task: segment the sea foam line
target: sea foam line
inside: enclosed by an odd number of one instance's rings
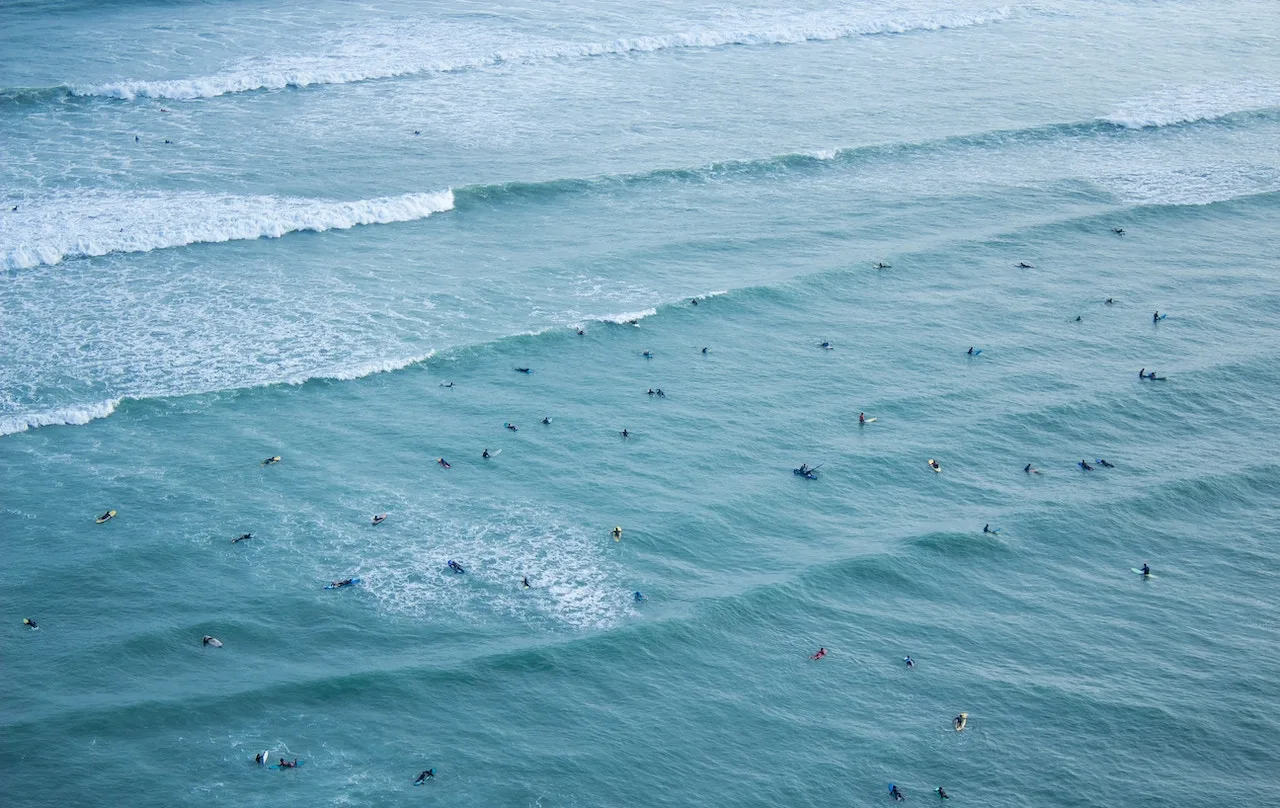
[[[344,44],[335,56],[293,55],[277,58],[251,60],[207,76],[156,81],[130,80],[67,88],[73,95],[100,96],[130,100],[144,98],[181,100],[214,97],[234,93],[350,83],[427,73],[443,73],[479,69],[510,63],[525,64],[556,60],[647,53],[676,49],[798,44],[863,36],[946,30],[983,25],[1007,19],[1012,11],[1007,7],[996,7],[974,14],[928,14],[876,20],[842,21],[842,10],[781,21],[765,22],[730,30],[712,29],[618,39],[593,43],[553,42],[509,50],[441,57],[439,52],[447,47],[433,43],[425,30],[422,37],[406,36],[402,29],[342,38],[362,40],[357,48]],[[416,50],[405,45],[422,39],[426,42]],[[389,51],[392,55],[378,58],[372,54]]]
[[[0,269],[19,269],[56,264],[67,258],[98,256],[121,252],[143,252],[193,244],[280,237],[291,232],[345,229],[361,225],[415,221],[454,208],[453,189],[430,193],[411,193],[398,196],[349,201],[267,196],[241,196],[195,192],[125,194],[105,191],[66,193],[24,200],[19,212],[0,218]]]

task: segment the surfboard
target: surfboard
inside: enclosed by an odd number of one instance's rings
[[[350,584],[345,585],[342,587],[335,586],[334,584],[325,585],[324,589],[329,590],[341,588],[345,588],[352,585],[359,584],[362,580],[359,578],[353,578]]]
[[[96,524],[101,524],[113,518],[117,515],[117,510],[110,510],[103,515],[95,519]]]
[[[1141,569],[1131,568],[1131,571],[1136,574],[1141,575],[1147,578],[1156,578],[1157,576],[1153,574],[1144,575]]]
[[[873,417],[871,418],[867,418],[861,422],[859,423],[867,423],[867,424],[876,422],[878,419],[877,417]]]
[[[490,458],[495,457],[501,454],[503,449],[499,449],[492,452],[490,452]]]
[[[968,713],[966,712],[961,712],[953,721],[953,726],[957,732],[963,731],[967,725]]]
[[[209,637],[208,642],[203,644],[219,648],[223,647],[223,643],[218,639],[213,637]]]
[[[261,754],[260,758],[255,759],[255,762],[259,765],[266,765],[268,760],[270,759],[270,750],[265,750],[259,754]]]

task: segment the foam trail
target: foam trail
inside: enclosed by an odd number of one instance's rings
[[[725,30],[707,29],[589,43],[557,42],[531,43],[525,47],[476,53],[450,53],[458,40],[474,39],[474,32],[453,32],[446,26],[397,27],[384,31],[343,32],[331,43],[319,43],[309,53],[248,60],[212,75],[172,80],[130,80],[67,88],[73,95],[100,96],[131,100],[142,98],[183,100],[215,97],[233,93],[349,83],[427,73],[443,73],[479,69],[510,63],[527,64],[555,60],[646,53],[675,49],[796,44],[864,36],[951,29],[982,25],[1006,19],[1010,14],[1008,7],[997,7],[974,14],[927,13],[884,19],[848,19],[851,9],[837,9],[825,13],[749,23],[740,28]]]
[[[282,236],[289,232],[346,229],[359,225],[413,221],[454,208],[453,191],[429,192],[346,202],[320,199],[214,194],[195,192],[127,194],[103,191],[60,194],[25,200],[20,213],[0,218],[0,269],[17,269],[56,264],[67,258],[107,255],[118,252],[142,252],[185,245]]]
[[[1215,121],[1235,114],[1280,108],[1280,85],[1255,82],[1168,88],[1146,97],[1132,100],[1101,120],[1119,126],[1132,129],[1154,128],[1206,121]]]

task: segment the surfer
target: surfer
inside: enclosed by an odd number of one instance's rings
[[[253,539],[253,533],[244,533],[235,538],[231,539],[231,543],[237,543],[246,540]]]
[[[699,305],[699,301],[696,297],[691,299],[691,305],[695,306]]]
[[[447,566],[456,574],[461,574],[465,573],[465,569],[457,562],[451,559],[447,562]]]
[[[975,354],[975,350],[973,346],[970,346],[967,352],[968,355],[973,355]]]
[[[833,347],[829,341],[824,341],[820,343],[820,347],[829,350]]]
[[[28,618],[23,618],[23,624],[29,628],[34,630],[39,628],[36,622]]]
[[[448,463],[445,459],[441,457],[442,458],[437,458],[437,463],[443,468],[447,469],[451,468],[451,464]]]
[[[860,412],[859,417],[859,424],[861,425],[866,423],[865,413],[864,412]]]
[[[927,464],[935,471],[940,471],[940,465],[935,459],[930,459]]]
[[[265,765],[267,758],[265,752],[258,752],[254,758],[254,762],[259,765]]]
[[[354,581],[352,578],[348,578],[337,581],[333,581],[331,585],[333,589],[342,588],[348,586],[353,585]]]
[[[622,534],[622,530],[620,526],[615,526],[611,533],[616,542],[620,540]]]
[[[702,355],[703,354],[707,354],[708,350],[708,347],[704,346],[701,350]]]
[[[1104,459],[1096,459],[1096,462],[1100,465],[1106,468],[1114,468],[1114,465],[1110,463]]]
[[[1113,305],[1114,303],[1114,299],[1109,297],[1103,302],[1107,305]]]
[[[1166,380],[1166,377],[1161,377],[1157,376],[1155,372],[1153,371],[1146,377],[1150,380],[1157,381],[1155,380],[1161,381]]]
[[[1122,228],[1112,228],[1113,233],[1119,236],[1124,236],[1126,231]]]
[[[1024,472],[1028,474],[1038,474],[1039,470],[1033,467],[1031,463],[1028,463],[1024,468]]]
[[[544,417],[541,422],[544,425],[550,425],[552,421],[550,417],[548,416],[549,417]]]
[[[910,656],[904,657],[904,662],[907,668],[910,669],[915,667],[915,663]]]
[[[956,731],[961,731],[967,723],[967,713],[962,713],[953,718],[953,725]]]
[[[896,801],[904,801],[905,797],[904,796],[895,784],[890,784],[890,793]]]
[[[523,367],[517,367],[513,370],[526,374],[530,374],[532,372],[531,368]]]
[[[658,397],[666,398],[664,391],[661,388],[657,388],[655,392],[657,396]]]
[[[652,396],[656,395],[655,394],[655,390],[652,388],[648,388],[647,393],[647,395]]]
[[[886,269],[891,268],[891,265],[881,262],[879,262],[874,265],[874,268],[879,269]]]
[[[577,335],[582,336],[586,335],[585,334],[585,330],[581,328],[577,328]]]
[[[298,765],[298,759],[296,758],[291,762],[287,761],[281,757],[278,764],[280,769],[296,768]]]
[[[633,595],[634,602],[639,603],[644,602],[646,599],[644,595],[640,592],[636,590]]]
[[[1161,318],[1159,313],[1158,310],[1154,312],[1153,317],[1153,322],[1158,322]]]
[[[1023,268],[1025,269],[1030,268],[1034,268],[1033,265],[1028,264],[1025,262],[1020,262],[1015,266],[1018,268]]]
[[[273,456],[263,460],[261,464],[262,466],[275,464],[281,461],[281,456]]]
[[[651,351],[647,350],[645,351],[644,351],[642,355],[646,358],[651,358],[653,357],[653,353]]]
[[[628,430],[625,428],[621,431],[620,435],[625,438],[629,438],[630,434]]]
[[[526,589],[531,588],[531,585],[526,575],[522,579],[522,587]]]
[[[435,776],[434,769],[428,769],[420,773],[414,783],[415,786],[423,783],[428,779],[434,779]]]
[[[373,525],[377,525],[386,520],[388,515],[387,513],[384,513],[373,516],[371,521]]]
[[[202,638],[202,645],[207,646],[211,645],[215,647],[222,647],[223,645],[221,641],[210,635],[204,635]]]
[[[990,530],[989,523],[984,525],[983,531],[984,535],[986,533],[993,533],[994,531]]]
[[[514,424],[507,422],[509,423],[504,423],[504,427],[512,431],[518,431],[518,428]]]
[[[1094,467],[1092,466],[1086,461],[1082,459],[1078,464],[1083,470],[1090,471],[1094,470]]]
[[[939,796],[943,800],[949,799],[949,796],[946,792],[942,787],[939,787],[934,790]]]
[[[441,383],[440,386],[446,388],[452,388],[455,384],[451,381],[447,383]]]
[[[482,454],[482,458],[487,459],[491,457],[491,456],[487,448],[487,447],[483,449]]]
[[[1145,577],[1151,577],[1151,571],[1149,565],[1146,563],[1144,563],[1141,569],[1141,574]]]
[[[1077,318],[1075,318],[1075,322],[1082,322],[1082,316],[1077,316]]]
[[[824,647],[820,647],[820,649],[814,654],[810,656],[810,659],[815,660],[819,660],[823,658],[827,655],[827,651]]]
[[[96,521],[100,523],[107,521],[114,517],[115,512],[109,510],[102,515],[98,517]]]
[[[1139,374],[1140,379],[1146,379],[1145,367],[1144,367],[1140,369]]]

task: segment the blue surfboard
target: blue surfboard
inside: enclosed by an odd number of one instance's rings
[[[324,587],[324,589],[329,590],[343,588],[357,584],[361,582],[361,578],[353,578],[350,584],[347,584],[341,587],[336,586],[332,583]]]

